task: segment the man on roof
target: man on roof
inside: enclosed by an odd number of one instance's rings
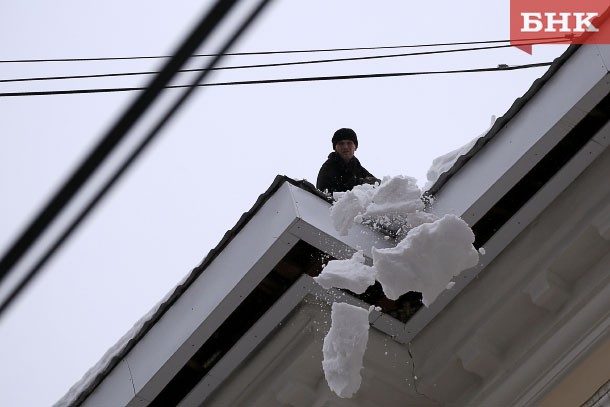
[[[329,193],[347,191],[358,185],[366,184],[373,184],[380,181],[364,168],[354,154],[358,147],[358,141],[356,133],[352,129],[346,128],[341,128],[335,132],[332,138],[333,152],[329,154],[328,158],[321,168],[318,175],[316,186],[319,190]]]

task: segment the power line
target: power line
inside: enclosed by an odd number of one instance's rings
[[[552,62],[537,63],[520,65],[500,65],[496,67],[466,69],[456,70],[429,71],[409,72],[367,74],[355,75],[325,76],[273,79],[209,83],[196,85],[198,87],[227,86],[265,84],[306,82],[357,79],[378,78],[446,74],[478,73],[487,72],[507,71],[536,68],[550,66]],[[124,88],[104,88],[82,89],[47,91],[15,92],[10,92],[0,93],[0,97],[42,96],[105,93],[127,92],[134,91],[141,91],[147,89],[142,87],[126,87]],[[190,85],[168,85],[164,88],[171,89],[176,89],[188,87]]]
[[[483,47],[450,49],[448,50],[426,51],[409,53],[355,57],[302,61],[284,62],[278,63],[256,64],[233,66],[215,67],[211,70],[230,70],[260,68],[290,66],[339,62],[357,61],[394,58],[401,57],[419,56],[462,52],[466,52],[506,48],[512,47],[512,45],[499,45]],[[158,71],[145,71],[141,72],[130,72],[82,75],[73,75],[45,77],[18,78],[6,79],[0,79],[0,83],[8,83],[34,81],[63,80],[80,79],[88,79],[108,77],[135,76],[156,74]],[[185,73],[201,71],[201,69],[182,69],[177,72]]]
[[[82,205],[77,214],[69,219],[68,225],[43,248],[33,247],[36,242],[43,238],[51,223],[66,212],[66,208],[104,162],[151,105],[182,64],[187,62],[191,55],[216,28],[236,4],[239,0],[218,0],[176,51],[175,56],[170,59],[164,68],[145,91],[130,107],[92,151],[34,220],[0,260],[0,283],[15,266],[21,266],[25,273],[18,283],[0,300],[0,316],[38,273],[52,256],[142,152],[192,93],[194,88],[207,76],[209,69],[202,71],[175,102],[168,109],[145,136],[131,151],[125,160],[113,171],[100,188],[92,191],[93,197]],[[223,55],[271,0],[260,0],[220,49],[218,56],[208,63],[208,67],[212,67],[219,62]],[[45,251],[39,256],[35,253],[32,256],[33,266],[23,265],[23,256],[43,250]]]
[[[508,39],[500,40],[454,42],[419,44],[388,46],[354,47],[317,49],[286,50],[270,51],[235,52],[226,54],[228,56],[276,55],[281,54],[315,53],[336,52],[372,50],[404,49],[407,48],[419,48],[449,46],[479,45],[486,44],[508,43],[522,45],[533,45],[559,43],[566,41],[566,36],[561,37],[520,39],[516,41],[512,41]],[[67,58],[31,59],[14,59],[0,60],[1,64],[20,63],[72,62],[108,61],[125,60],[154,59],[161,59],[170,58],[170,55],[161,55],[157,56],[138,56],[116,57]],[[212,57],[217,56],[217,54],[194,54],[193,57]]]

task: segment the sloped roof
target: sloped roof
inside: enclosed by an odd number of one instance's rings
[[[440,189],[436,188],[434,204],[431,210],[438,215],[453,213],[463,218],[472,228],[476,235],[475,246],[485,249],[484,263],[463,273],[453,289],[443,293],[426,313],[418,313],[407,325],[417,333],[439,313],[495,259],[519,234],[531,222],[601,154],[608,144],[610,101],[609,63],[610,59],[610,45],[571,46],[566,53],[569,58],[559,58],[551,69],[553,76],[546,76],[543,82],[529,90],[526,103],[518,101],[513,105],[514,112],[509,121],[490,130],[473,153],[456,165],[459,171],[451,171],[452,175],[446,178]]]
[[[478,242],[486,245],[486,264],[492,261],[517,235],[528,224],[600,154],[608,143],[607,134],[598,130],[607,128],[609,105],[607,70],[589,67],[595,71],[587,76],[579,91],[568,95],[575,100],[569,107],[578,109],[578,115],[571,117],[572,126],[528,135],[532,137],[530,151],[514,151],[510,168],[501,170],[499,177],[487,186],[482,182],[476,187],[485,188],[466,198],[461,191],[473,170],[483,172],[481,168],[513,135],[514,127],[506,128],[509,122],[517,121],[524,126],[530,121],[536,121],[536,116],[521,120],[519,113],[528,106],[532,109],[553,101],[549,92],[540,95],[545,85],[556,87],[585,64],[590,64],[592,48],[573,46],[555,62],[544,76],[535,82],[526,95],[515,102],[509,111],[449,172],[441,176],[430,192],[440,197],[439,202],[457,207],[454,211],[465,218],[474,228],[486,215],[503,211],[509,214],[500,219],[492,216],[489,221],[481,223],[477,235],[486,235],[486,240]],[[306,193],[295,198],[293,188],[286,191],[292,196],[291,202],[314,199],[324,207],[328,208],[328,199],[307,181],[296,181],[284,176],[278,176],[266,192],[261,195],[249,212],[244,213],[234,228],[227,232],[221,241],[191,273],[154,309],[136,324],[132,330],[113,347],[57,405],[80,405],[106,378],[196,282],[200,280],[205,271],[240,235],[248,224],[281,188],[285,183]],[[376,326],[403,343],[408,342],[419,332],[462,290],[482,271],[483,265],[465,273],[452,292],[446,292],[429,308],[417,314],[404,326],[396,326],[392,320],[380,318]],[[292,216],[312,219],[314,224],[302,225],[310,239],[331,239],[325,243],[330,247],[341,239],[331,231],[321,232],[326,226],[316,223],[319,216],[301,212],[309,211],[308,205],[300,205]],[[367,246],[389,244],[371,231],[360,230],[342,243],[338,256],[346,257],[360,244],[354,239],[361,238],[360,242],[369,241]],[[556,163],[549,175],[540,164],[546,156]],[[518,188],[519,181],[527,178],[532,187],[524,191]],[[568,173],[559,180],[552,179],[552,175],[561,171]],[[559,110],[562,118],[574,113],[570,110]],[[432,208],[440,213],[448,213],[440,204]],[[601,59],[607,58],[610,50],[602,48]],[[521,199],[518,205],[511,204],[515,196]],[[607,115],[600,117],[597,112],[605,110]],[[286,226],[296,234],[294,224]],[[147,405],[150,401],[142,399],[142,403]],[[367,236],[357,236],[361,232]]]
[[[328,216],[318,216],[315,211],[327,211],[329,206],[329,197],[316,189],[312,184],[305,180],[298,181],[285,176],[278,175],[270,186],[257,200],[251,209],[243,214],[235,226],[225,234],[217,246],[209,252],[202,262],[189,273],[186,278],[146,315],[137,322],[132,329],[111,348],[106,353],[96,365],[88,371],[80,381],[76,383],[62,399],[57,402],[55,406],[80,405],[121,362],[189,289],[207,270],[210,266],[242,232],[279,191],[284,191],[278,199],[286,208],[278,208],[277,213],[286,212],[286,224],[299,230],[296,234],[307,237],[312,244],[322,245],[330,255],[339,258],[349,257],[354,251],[353,247],[369,244],[368,254],[370,258],[370,244],[374,241],[377,247],[387,247],[390,243],[382,236],[364,227],[357,228],[347,236],[341,236],[333,229]],[[273,236],[274,240],[282,241],[282,236]],[[285,226],[278,226],[278,231],[282,233]],[[303,191],[305,195],[298,196],[297,191]],[[287,245],[296,244],[300,237]],[[301,201],[311,200],[310,204],[306,204]],[[267,266],[266,270],[273,267],[274,263]],[[313,207],[317,207],[313,213],[311,211]],[[286,185],[292,186],[286,190]],[[275,214],[275,208],[271,211]]]
[[[427,195],[432,196],[436,195],[447,182],[473,157],[502,130],[507,123],[520,112],[523,107],[530,101],[555,74],[562,66],[581,46],[580,44],[571,44],[561,56],[555,59],[547,71],[539,78],[534,81],[526,93],[515,100],[507,112],[496,120],[490,129],[483,136],[478,139],[469,151],[459,157],[451,168],[440,175],[436,181],[426,192]],[[610,6],[599,16],[593,21],[597,27],[601,27],[610,17]],[[593,33],[586,33],[583,35],[590,35]]]
[[[62,399],[57,402],[55,406],[79,405],[134,346],[150,329],[195,280],[204,272],[206,268],[240,231],[277,189],[286,182],[296,186],[317,196],[322,200],[329,201],[328,196],[316,189],[314,185],[305,180],[298,181],[285,176],[278,175],[266,191],[260,195],[250,210],[244,212],[233,228],[227,231],[216,247],[210,250],[201,263],[190,272],[181,283],[171,290],[166,297],[159,302],[156,306],[138,321],[134,325],[117,343],[104,354],[98,363],[89,370],[80,381],[75,384]]]
[[[560,57],[556,58],[545,73],[539,78],[534,81],[526,93],[522,96],[516,99],[506,113],[497,119],[489,130],[482,137],[478,138],[470,150],[459,157],[451,168],[440,175],[436,182],[426,191],[426,195],[435,196],[451,178],[456,173],[489,142],[496,136],[513,117],[518,114],[521,110],[538,92],[562,66],[581,45],[575,44],[569,47]]]

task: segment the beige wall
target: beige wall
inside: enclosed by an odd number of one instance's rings
[[[607,341],[580,365],[543,400],[539,407],[571,407],[580,406],[584,403],[602,386],[610,380],[610,341]]]

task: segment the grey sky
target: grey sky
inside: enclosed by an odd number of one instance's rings
[[[489,127],[491,115],[501,116],[546,68],[520,71],[212,88],[198,91],[141,161],[132,169],[0,322],[0,405],[21,406],[50,405],[66,392],[102,354],[211,250],[279,173],[314,182],[320,165],[331,150],[331,135],[338,127],[352,127],[358,134],[360,147],[356,155],[375,176],[410,174],[423,182],[432,159],[466,143]],[[470,0],[443,4],[403,1],[313,0],[305,1],[276,1],[236,47],[244,51],[380,46],[507,39],[509,1]],[[0,98],[0,247],[2,251],[135,94],[119,94]],[[169,53],[203,11],[202,2],[121,1],[33,0],[0,3],[0,59],[156,55]],[[553,60],[565,46],[535,46],[533,56],[511,49],[348,63],[253,70],[214,74],[212,81],[491,67]],[[76,74],[153,69],[159,64],[151,61],[123,61],[110,63],[0,64],[0,78]],[[144,77],[44,84],[0,84],[1,91],[78,87],[115,87],[146,83]],[[261,58],[232,57],[225,60],[226,65],[326,58],[316,54]],[[372,55],[373,52],[332,54],[336,56]]]

